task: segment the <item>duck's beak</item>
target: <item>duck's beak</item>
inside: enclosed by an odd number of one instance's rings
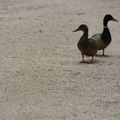
[[[117,19],[113,18],[113,21],[118,22],[119,22]]]
[[[77,28],[77,29],[72,32],[75,32],[79,31],[79,28]]]

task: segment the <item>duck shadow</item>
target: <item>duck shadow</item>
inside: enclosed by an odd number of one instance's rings
[[[88,61],[84,61],[86,62],[80,61],[79,64],[93,64],[100,63],[100,61],[96,60],[92,61],[94,62]]]
[[[98,54],[94,57],[98,57],[105,58],[103,57],[107,58],[105,57],[110,57],[110,55],[100,55]]]
[[[77,64],[82,64],[80,65],[88,64],[92,64],[90,65],[95,64],[101,63],[101,61],[97,59],[94,59],[92,63],[90,59],[86,59],[85,61],[78,61]]]

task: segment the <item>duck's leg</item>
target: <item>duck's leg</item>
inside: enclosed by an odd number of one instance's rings
[[[82,62],[85,63],[84,58],[84,54],[82,53],[81,52],[82,56]]]
[[[91,63],[93,63],[93,60],[94,56],[92,56]]]
[[[109,56],[104,54],[105,52],[104,48],[103,51],[103,52],[102,56],[105,57],[109,57]]]
[[[103,54],[101,55],[96,54],[97,57],[107,57],[109,56],[105,55],[105,51],[106,50],[102,49],[103,50]]]
[[[105,56],[104,52],[104,48],[103,50],[103,52],[102,56]]]

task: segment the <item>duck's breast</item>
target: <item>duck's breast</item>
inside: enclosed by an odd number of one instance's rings
[[[96,46],[98,50],[100,50],[106,48],[106,46],[104,42],[101,37],[101,34],[97,34],[91,37],[91,38],[95,40],[96,42]]]

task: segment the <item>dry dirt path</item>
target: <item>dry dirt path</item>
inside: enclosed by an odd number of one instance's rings
[[[82,23],[88,24],[90,36],[103,30],[102,23],[103,16],[107,13],[111,13],[116,18],[120,21],[120,0],[54,0],[0,0],[0,120],[119,120],[120,118],[120,23],[110,22],[109,25],[113,40],[110,46],[105,50],[109,57],[101,58],[95,57],[95,64],[85,64],[79,63],[81,56],[76,45],[82,33],[72,33],[72,31]]]

